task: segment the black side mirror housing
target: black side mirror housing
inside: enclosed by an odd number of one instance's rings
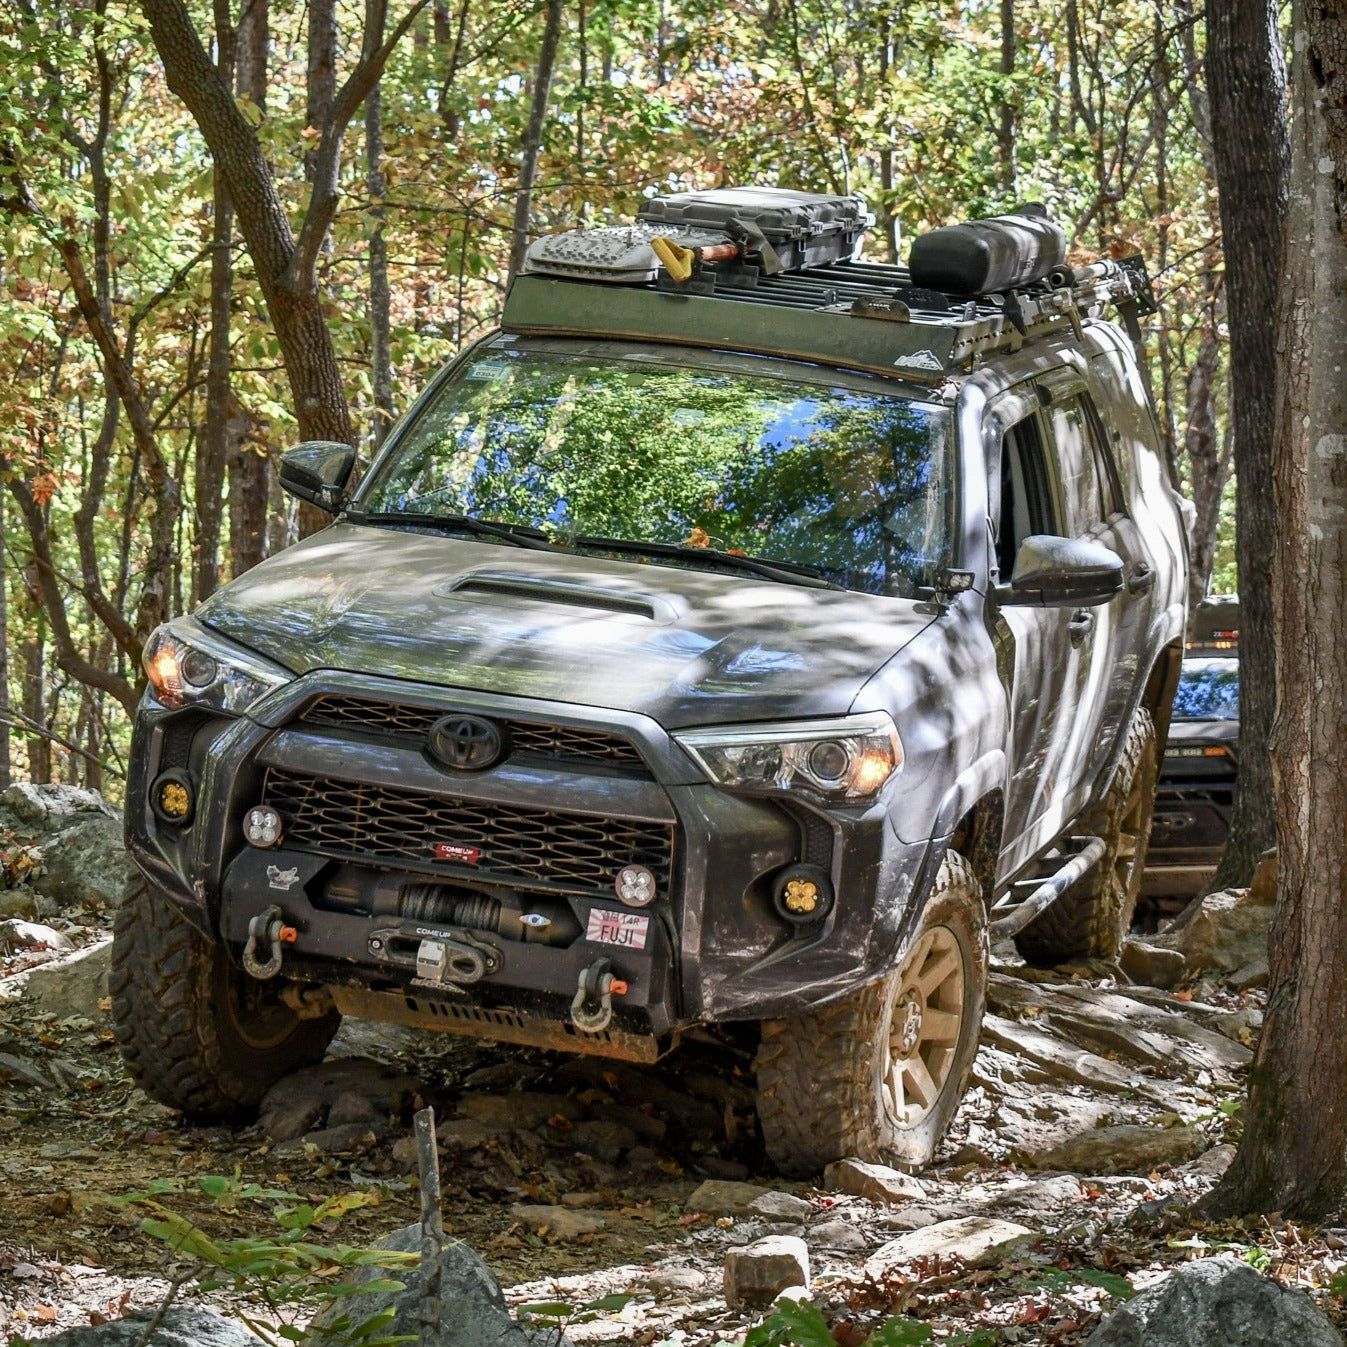
[[[1084,607],[1098,606],[1108,602],[1122,590],[1124,563],[1116,553],[1101,544],[1049,535],[1032,535],[1024,539],[1016,556],[1010,585],[997,586],[996,597],[999,604],[1051,607],[1075,606]]]
[[[329,513],[336,513],[344,503],[346,486],[354,467],[356,456],[351,446],[340,442],[315,441],[303,443],[284,452],[280,459],[280,485],[292,496],[315,505]]]

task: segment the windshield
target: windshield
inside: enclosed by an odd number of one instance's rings
[[[1173,718],[1177,720],[1239,720],[1239,666],[1237,660],[1227,658],[1189,659],[1183,661],[1173,708]]]
[[[358,507],[366,516],[381,513],[455,514],[540,529],[561,547],[585,536],[713,549],[811,567],[832,582],[875,594],[911,594],[949,564],[954,461],[947,410],[865,387],[816,384],[733,367],[671,365],[640,357],[510,350],[496,347],[467,365],[430,401],[360,493]],[[697,564],[696,552],[662,560],[667,564]]]

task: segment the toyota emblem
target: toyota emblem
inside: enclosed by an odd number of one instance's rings
[[[506,746],[501,730],[491,721],[473,715],[453,714],[443,717],[434,724],[429,732],[427,746],[429,752],[440,764],[461,771],[480,771],[495,765],[504,755]]]

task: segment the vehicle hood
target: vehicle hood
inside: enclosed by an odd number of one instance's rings
[[[299,674],[320,670],[343,670],[452,687],[610,708],[650,715],[667,728],[732,721],[844,714],[865,682],[932,620],[931,611],[910,600],[810,588],[750,577],[539,551],[422,533],[338,523],[263,563],[212,596],[195,615],[212,628]]]

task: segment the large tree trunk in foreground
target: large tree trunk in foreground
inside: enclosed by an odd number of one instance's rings
[[[1271,1212],[1313,1219],[1338,1208],[1347,1190],[1347,846],[1347,527],[1347,383],[1339,374],[1347,360],[1347,245],[1341,212],[1347,175],[1347,79],[1347,6],[1311,9],[1300,0],[1295,9],[1295,115],[1286,261],[1280,309],[1278,419],[1273,463],[1277,516],[1277,545],[1273,571],[1278,691],[1272,750],[1279,850],[1278,900],[1270,940],[1270,978],[1267,1016],[1252,1067],[1244,1135],[1235,1161],[1208,1203],[1213,1213]]]
[[[1290,160],[1286,123],[1286,79],[1276,0],[1208,0],[1207,82],[1210,96],[1212,139],[1222,225],[1231,354],[1231,417],[1237,483],[1236,544],[1241,604],[1241,708],[1239,781],[1230,835],[1212,887],[1246,886],[1261,853],[1273,843],[1275,832],[1272,778],[1268,747],[1275,702],[1272,609],[1268,565],[1276,540],[1271,464],[1274,426],[1275,319]]]

